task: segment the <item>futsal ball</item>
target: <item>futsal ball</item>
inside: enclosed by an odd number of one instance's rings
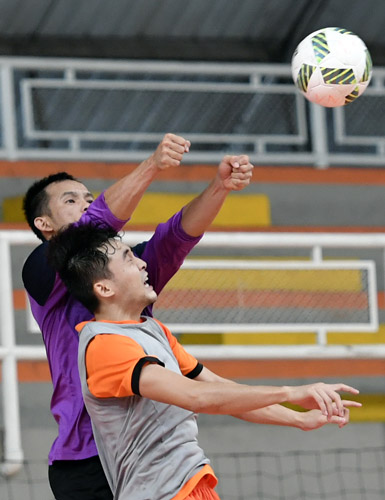
[[[363,41],[352,32],[342,28],[334,27],[329,27],[313,32],[300,42],[294,52],[291,63],[292,76],[296,86],[306,98],[310,101],[326,107],[336,107],[345,105],[357,99],[366,90],[372,75],[372,62],[369,51]]]

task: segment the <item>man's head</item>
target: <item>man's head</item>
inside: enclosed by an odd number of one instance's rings
[[[155,302],[157,296],[152,287],[147,282],[146,263],[134,255],[129,246],[124,243],[114,230],[104,227],[99,227],[89,224],[82,224],[78,226],[70,226],[66,229],[60,231],[50,240],[49,251],[49,260],[58,273],[72,295],[81,302],[92,312],[104,315],[104,319],[117,320],[129,319],[139,315],[146,306]],[[120,317],[115,316],[120,313]]]
[[[33,231],[42,241],[50,239],[58,230],[74,222],[78,221],[93,200],[93,196],[82,183],[66,172],[61,172],[44,178],[34,183],[28,190],[23,201],[23,208],[26,219],[29,225]]]

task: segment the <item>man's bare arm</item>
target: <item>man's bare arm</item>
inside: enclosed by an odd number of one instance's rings
[[[197,413],[240,415],[257,409],[285,402],[301,405],[302,401],[312,400],[324,416],[330,420],[335,415],[343,417],[345,412],[339,391],[355,394],[359,393],[356,389],[342,383],[334,384],[317,383],[308,385],[296,386],[255,386],[233,383],[224,383],[220,381],[213,381],[191,380],[158,365],[150,364],[143,367],[140,377],[140,392],[142,396],[161,402],[178,406]]]
[[[118,181],[108,188],[104,194],[105,200],[112,213],[119,219],[126,220],[130,218],[146,190],[159,172],[168,168],[178,167],[181,163],[184,153],[188,152],[190,147],[190,142],[182,137],[170,133],[165,135],[154,153],[147,159],[142,162],[135,170]]]
[[[238,191],[243,189],[250,184],[252,174],[253,166],[246,155],[238,156],[225,156],[218,167],[216,176],[206,189],[198,196],[192,200],[189,204],[184,207],[182,217],[182,226],[185,232],[191,236],[200,236],[207,230],[212,223],[219,212],[226,198],[231,191]]]

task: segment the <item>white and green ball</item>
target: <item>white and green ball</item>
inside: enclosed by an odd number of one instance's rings
[[[329,27],[313,32],[300,42],[293,54],[291,65],[294,83],[304,96],[310,101],[326,107],[336,107],[345,105],[357,99],[366,90],[372,75],[372,62],[370,54],[364,42],[356,35],[350,31],[336,27]]]

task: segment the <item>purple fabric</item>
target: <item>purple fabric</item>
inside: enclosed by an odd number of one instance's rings
[[[80,322],[91,319],[92,315],[84,306],[70,296],[60,278],[56,276],[54,287],[45,304],[41,306],[29,295],[33,314],[42,331],[53,383],[53,394],[51,402],[51,411],[58,424],[58,436],[54,442],[49,454],[49,463],[58,460],[78,460],[97,455],[97,450],[93,437],[90,419],[85,409],[83,401],[77,361],[78,337],[75,327]],[[158,294],[176,272],[191,249],[199,242],[200,238],[191,237],[184,232],[181,226],[181,210],[165,223],[159,225],[151,239],[147,242],[140,257],[147,262],[149,280]],[[105,202],[102,193],[90,206],[78,223],[92,222],[96,224],[103,221],[117,231],[121,230],[126,222],[114,217]],[[152,307],[145,309],[144,314],[152,315]]]

